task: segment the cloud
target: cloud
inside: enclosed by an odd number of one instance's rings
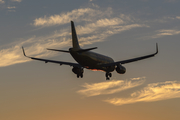
[[[101,8],[96,4],[92,3],[92,6],[96,8]],[[90,2],[91,2],[91,1],[90,0]]]
[[[97,30],[97,29],[104,28],[116,25],[122,24],[125,22],[123,20],[119,18],[114,18],[110,19],[104,18],[106,19],[101,19],[95,22],[96,23],[91,23],[84,26],[77,26],[77,31],[78,29],[80,34],[81,33],[88,34],[93,32]]]
[[[22,0],[10,0],[13,2],[22,2]]]
[[[7,7],[8,10],[9,8],[8,12],[16,12],[15,9],[16,7],[15,6],[9,7],[11,6]]]
[[[58,54],[55,52],[47,51],[46,48],[56,47],[61,48],[65,47],[63,46],[67,46],[70,44],[69,39],[66,38],[66,36],[63,36],[67,33],[65,32],[61,33],[63,34],[58,34],[56,33],[52,35],[40,37],[34,37],[36,36],[29,38],[30,39],[20,41],[15,43],[11,43],[11,44],[6,46],[4,49],[0,50],[0,67],[3,67],[16,64],[18,63],[22,63],[30,61],[32,59],[29,59],[23,56],[21,47],[24,46],[25,46],[25,50],[28,56],[46,57],[50,57],[55,56]],[[7,47],[8,46],[14,46],[12,47]],[[57,39],[60,38],[61,38],[61,40]],[[1,47],[3,47],[2,45]]]
[[[82,86],[86,89],[84,89],[77,91],[77,93],[87,96],[87,97],[101,95],[108,94],[112,94],[125,90],[138,86],[143,84],[145,80],[145,77],[140,77],[138,78],[133,78],[130,80],[114,80],[106,82],[95,83],[91,84],[86,83]]]
[[[150,102],[164,100],[175,98],[179,98],[180,96],[180,82],[174,81],[165,81],[167,82],[163,82],[148,84],[143,90],[135,92],[131,94],[131,97],[127,98],[116,98],[105,100],[105,102],[107,102],[111,104],[119,106],[119,105],[130,104],[140,102]]]
[[[133,29],[134,28],[143,27],[147,27],[149,26],[137,24],[123,25],[112,26],[107,24],[107,26],[106,27],[102,27],[97,25],[96,27],[93,27],[93,24],[92,27],[87,27],[91,25],[91,24],[88,25],[84,26],[77,26],[77,31],[78,35],[82,35],[82,37],[80,37],[79,42],[80,40],[80,45],[83,46],[83,45],[87,45],[97,42],[101,42],[105,40],[106,38],[115,34],[121,33],[121,32]],[[84,34],[88,34],[88,36],[83,37],[83,35],[86,35]]]
[[[6,8],[11,9],[15,9],[17,7],[14,6],[10,7],[10,6]]]
[[[165,36],[170,36],[180,34],[180,31],[179,30],[167,29],[162,29],[164,30],[160,30],[156,31],[159,32],[155,35],[151,37],[153,38],[157,38]]]
[[[175,28],[169,29],[162,29],[154,31],[155,32],[148,33],[149,35],[142,37],[139,38],[141,39],[153,39],[162,37],[167,36],[171,36],[180,34],[180,30],[178,30],[177,25]],[[170,16],[164,16],[166,17],[162,17],[161,19],[156,19],[152,21],[152,22],[158,24],[156,23],[161,23],[165,24],[164,23],[168,24],[174,22],[172,23],[177,22],[179,22],[180,18],[180,16],[172,16],[174,17]],[[151,21],[146,21],[147,25],[149,23],[151,23]]]
[[[7,2],[6,3],[7,4],[4,4],[5,2],[5,0],[0,0],[0,4],[3,4],[5,5],[1,8],[3,9],[7,9],[9,13],[10,12],[17,12],[15,11],[16,7],[17,6],[11,6],[12,2],[19,2],[19,3],[23,0],[11,0]]]
[[[56,25],[61,25],[69,23],[72,20],[76,22],[79,22],[84,21],[89,24],[89,23],[93,23],[92,24],[94,28],[95,24],[94,24],[97,20],[97,25],[104,25],[108,24],[121,23],[123,22],[124,24],[129,22],[133,23],[134,22],[134,18],[130,16],[122,14],[117,15],[117,17],[113,17],[111,16],[113,13],[112,8],[110,8],[110,7],[104,10],[100,8],[97,5],[93,4],[91,5],[96,8],[85,8],[75,9],[70,12],[66,12],[55,15],[52,15],[48,17],[46,15],[43,17],[37,18],[33,21],[35,22],[31,25],[33,25],[37,27],[39,26],[44,27],[52,26]],[[111,21],[108,21],[109,20]]]
[[[92,44],[88,42],[92,42],[94,41],[98,42],[103,41],[108,37],[113,35],[116,34],[120,33],[124,31],[130,30],[134,28],[145,27],[149,27],[149,26],[142,24],[133,24],[134,22],[131,17],[127,16],[123,14],[122,14],[117,17],[112,18],[108,19],[109,18],[98,19],[97,21],[91,22],[82,26],[79,25],[77,26],[76,27],[78,35],[82,35],[81,36],[79,40],[81,41],[80,43],[84,42],[83,43],[84,45],[88,44]],[[83,35],[85,35],[88,34],[88,37],[83,37]]]
[[[0,0],[0,4],[4,4],[5,2],[6,1]]]
[[[71,20],[76,21],[82,20],[89,21],[89,20],[87,19],[91,17],[97,15],[99,15],[103,12],[89,8],[80,8],[82,9],[77,9],[73,10],[70,12],[62,13],[59,15],[53,15],[49,17],[43,16],[45,17],[40,18],[36,18],[34,21],[33,25],[36,26],[45,26],[43,27],[47,26],[60,25],[69,23]],[[86,15],[88,17],[88,18],[86,18],[82,16],[85,16]]]
[[[177,19],[180,19],[180,16],[176,16]]]

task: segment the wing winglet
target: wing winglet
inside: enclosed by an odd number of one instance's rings
[[[158,52],[158,43],[156,43],[156,51],[155,56]]]
[[[22,45],[22,47],[23,53],[25,57],[27,57],[25,53],[25,51],[23,47]]]

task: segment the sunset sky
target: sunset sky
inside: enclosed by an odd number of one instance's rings
[[[180,49],[180,0],[81,0],[4,0],[0,0],[0,91],[0,120],[171,120],[178,120],[180,117],[180,75],[179,71],[180,65],[180,57],[179,53]],[[68,66],[42,62],[29,59],[23,56],[21,47],[24,47],[28,56],[29,56],[76,63],[70,54],[45,50],[49,48],[67,50],[72,46],[70,20],[74,21],[79,40],[80,46],[84,48],[99,47],[93,51],[110,57],[117,61],[128,59],[156,52],[156,42],[159,47],[159,52],[155,57],[144,60],[123,65],[127,71],[125,74],[121,75],[114,71],[110,81],[106,81],[105,72],[84,70],[84,78],[76,78],[76,76],[72,71],[72,67]]]

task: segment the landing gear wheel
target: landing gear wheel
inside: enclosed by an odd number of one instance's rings
[[[108,71],[105,76],[106,76],[106,80],[110,80],[109,76],[110,77],[112,77],[112,73],[108,73]]]
[[[108,77],[109,76],[107,72],[105,76],[106,76],[106,78],[108,78]]]
[[[79,78],[79,74],[77,74],[77,78]]]
[[[112,77],[112,73],[109,73],[109,77]]]
[[[106,75],[106,80],[110,80],[109,76],[110,77],[112,77],[112,74],[107,72]]]
[[[77,74],[77,78],[79,78],[79,77],[83,78],[83,73],[79,74]]]
[[[81,73],[80,77],[83,78],[83,73]]]

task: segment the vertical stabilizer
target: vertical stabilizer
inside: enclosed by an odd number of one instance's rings
[[[71,25],[72,35],[72,42],[73,48],[77,49],[81,49],[80,48],[77,37],[75,28],[74,23],[75,22],[71,21]]]

